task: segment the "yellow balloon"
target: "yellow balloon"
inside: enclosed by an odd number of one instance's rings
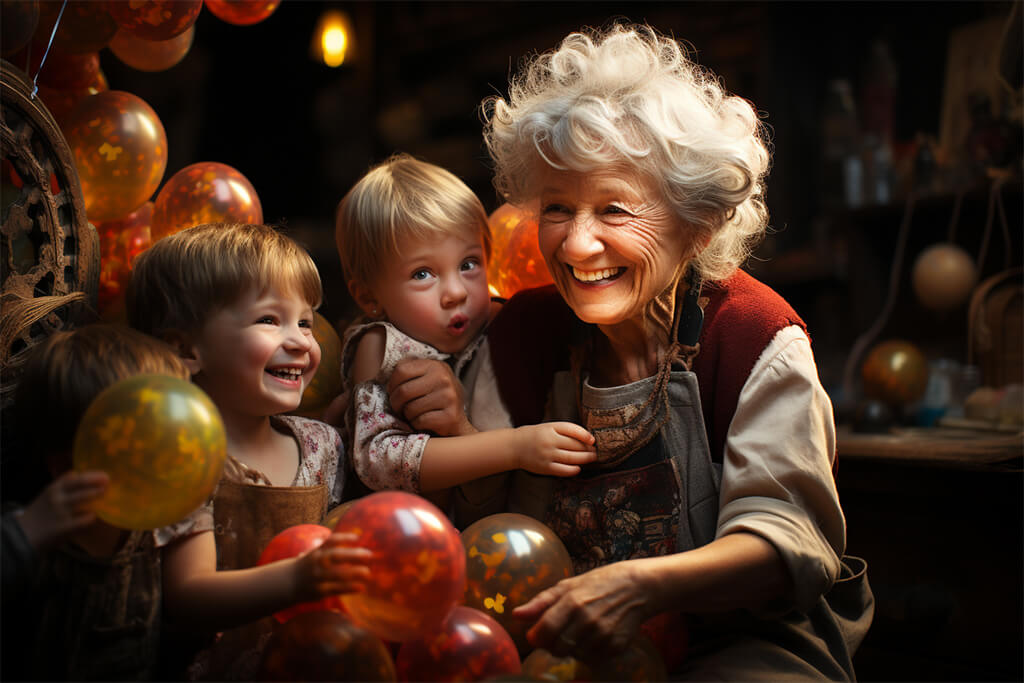
[[[162,527],[179,521],[206,501],[221,476],[226,456],[226,435],[221,417],[215,405],[199,387],[185,380],[167,375],[141,374],[124,379],[101,392],[88,407],[78,427],[73,448],[73,463],[76,470],[103,470],[111,477],[108,490],[95,507],[98,517],[116,527],[141,530]]]

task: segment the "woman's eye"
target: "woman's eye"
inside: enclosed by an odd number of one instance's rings
[[[542,213],[546,215],[557,214],[568,214],[569,210],[566,206],[558,204],[548,204],[543,207]]]
[[[627,214],[628,212],[624,209],[618,206],[610,205],[605,208],[605,214]]]

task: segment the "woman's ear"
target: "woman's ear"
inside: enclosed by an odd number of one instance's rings
[[[384,313],[373,292],[368,286],[354,279],[348,281],[348,288],[354,300],[366,316],[374,318],[381,317]]]
[[[182,360],[191,375],[194,376],[199,373],[202,368],[201,359],[199,350],[192,340],[190,335],[178,330],[167,330],[162,333],[161,337],[163,341],[171,346]]]

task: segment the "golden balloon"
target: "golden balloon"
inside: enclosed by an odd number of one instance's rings
[[[128,529],[154,529],[179,521],[207,500],[221,476],[226,456],[226,436],[222,420],[215,405],[199,387],[185,380],[167,375],[141,374],[124,379],[101,392],[88,407],[78,427],[73,448],[73,463],[76,470],[103,470],[111,477],[108,490],[95,507],[98,517],[116,527]]]

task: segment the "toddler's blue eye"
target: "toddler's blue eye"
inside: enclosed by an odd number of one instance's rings
[[[474,270],[480,266],[479,262],[475,260],[468,260],[463,262],[461,268],[464,271],[470,271]]]
[[[412,273],[412,279],[417,280],[423,280],[429,277],[429,272],[425,269],[421,269]]]

